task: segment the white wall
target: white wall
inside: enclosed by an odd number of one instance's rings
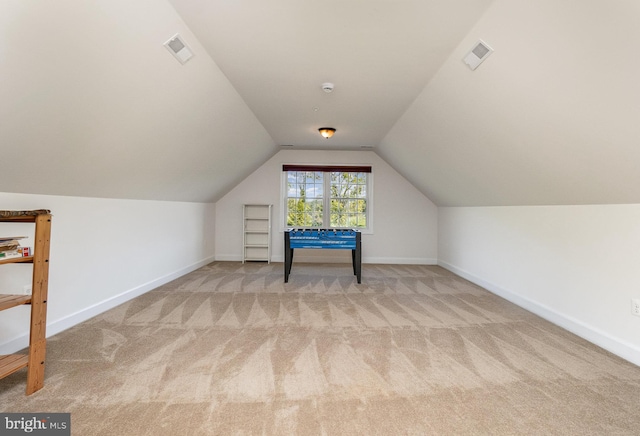
[[[376,149],[379,154],[439,206],[563,205],[568,204],[640,204],[640,172],[636,166],[639,161],[640,113],[640,56],[635,55],[640,37],[640,1],[569,0],[495,0]],[[480,38],[496,50],[474,72],[461,60]]]
[[[0,193],[0,205],[4,210],[50,209],[53,215],[51,236],[48,314],[48,336],[54,334],[208,263],[213,260],[214,246],[215,208],[214,204],[123,200]],[[0,313],[0,354],[13,352],[27,345],[29,307],[19,307]],[[4,265],[0,267],[0,284],[2,293],[20,293],[24,285],[31,283],[31,265]],[[0,235],[33,235],[33,225],[0,223]]]
[[[236,90],[167,0],[55,0],[2,0],[0,4],[0,108],[0,138],[3,168],[0,172],[0,189],[5,192],[110,198],[200,202],[214,202],[278,150],[275,143]],[[162,44],[179,32],[196,55],[184,65],[180,64]]]
[[[591,206],[556,206],[445,208],[439,208],[439,264],[541,316],[630,361],[640,365],[640,317],[631,315],[631,298],[640,298],[640,205],[595,205]]]
[[[281,223],[285,223],[280,206],[282,164],[363,164],[372,166],[373,184],[373,233],[362,235],[363,253],[363,263],[374,263],[436,264],[437,259],[437,207],[372,151],[330,151],[282,150],[264,164],[216,203],[216,260],[242,260],[242,204],[249,203],[273,204],[272,261],[283,262],[283,236]],[[333,252],[329,258],[326,250],[302,250],[296,253],[296,259],[326,261],[337,260],[349,262],[351,257],[347,251]]]

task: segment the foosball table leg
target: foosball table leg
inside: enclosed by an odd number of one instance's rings
[[[354,269],[355,269],[354,273],[357,278],[357,283],[360,284],[361,282],[361,269],[362,271],[361,264],[361,234],[357,232],[356,237],[356,248],[353,253],[354,257]]]
[[[288,280],[291,269],[293,254],[293,249],[290,248],[290,236],[288,232],[285,232],[284,237],[284,246],[285,244],[284,251],[285,258],[284,267],[284,282],[288,284]]]

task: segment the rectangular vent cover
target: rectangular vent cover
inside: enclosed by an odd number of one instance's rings
[[[493,50],[489,45],[480,40],[467,54],[463,59],[464,63],[468,65],[473,71],[488,57],[489,57]]]
[[[176,33],[171,39],[164,43],[164,45],[173,56],[182,64],[186,63],[190,59],[194,56],[191,50],[182,39],[180,35]]]

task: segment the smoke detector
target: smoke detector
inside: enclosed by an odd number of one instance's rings
[[[334,88],[334,84],[332,83],[326,82],[328,83],[323,83],[322,86],[323,91],[327,93],[331,93],[332,92]]]

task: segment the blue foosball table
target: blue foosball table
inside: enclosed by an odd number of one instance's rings
[[[291,270],[294,252],[295,248],[316,249],[350,249],[352,253],[353,270],[359,285],[361,282],[361,232],[351,229],[291,229],[284,232],[285,255],[284,274],[284,282],[287,283]]]

